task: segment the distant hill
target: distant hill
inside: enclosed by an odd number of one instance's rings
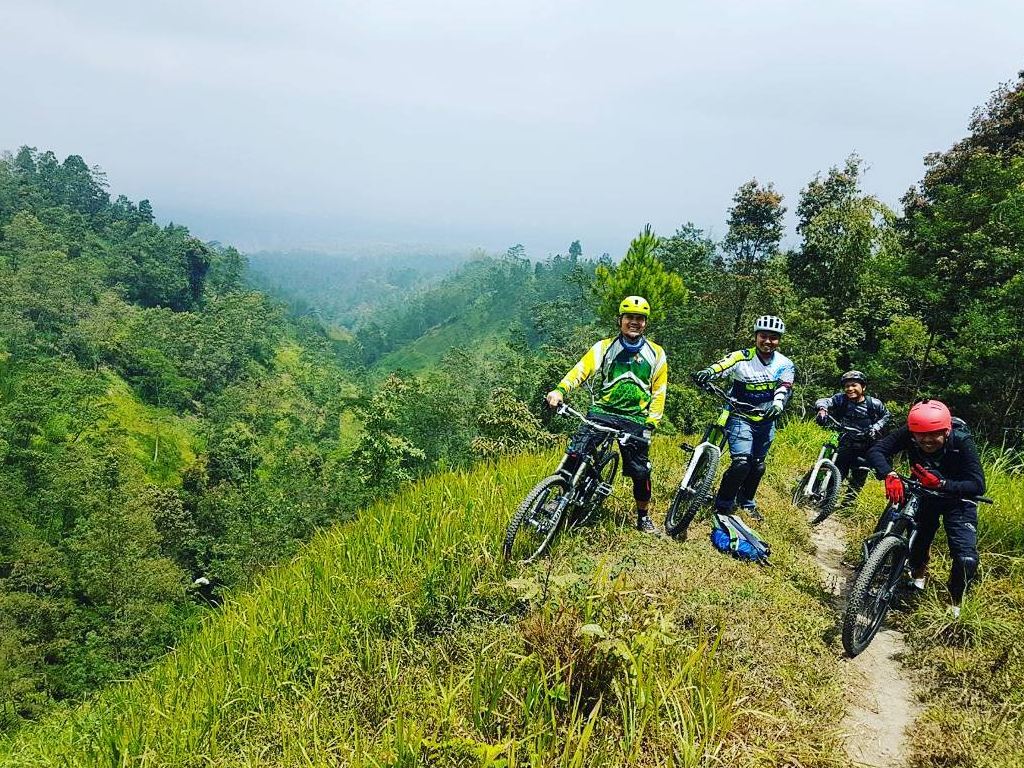
[[[260,288],[288,302],[296,313],[314,312],[326,323],[351,328],[381,312],[391,311],[412,291],[437,279],[471,258],[473,254],[456,252],[367,255],[335,254],[300,250],[283,252],[256,252],[248,255],[250,280]]]
[[[428,369],[451,349],[492,344],[513,335],[533,347],[594,319],[588,289],[596,264],[583,258],[556,256],[534,263],[524,257],[520,247],[498,257],[478,253],[470,257],[457,255],[360,258],[303,252],[253,254],[250,258],[250,276],[257,285],[287,301],[293,315],[311,314],[333,327],[331,337],[347,359],[357,359],[381,374],[396,369],[416,372]]]

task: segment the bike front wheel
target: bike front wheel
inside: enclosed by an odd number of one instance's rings
[[[909,553],[906,541],[899,536],[885,536],[874,548],[858,574],[850,593],[844,614],[842,632],[842,640],[844,648],[850,657],[855,657],[868,647],[881,625],[899,586]]]
[[[809,522],[813,525],[817,525],[827,519],[835,510],[840,496],[841,476],[838,469],[832,461],[824,461],[818,468],[814,481],[814,485],[808,490],[807,486],[813,473],[813,469],[804,474],[800,482],[794,490],[793,499],[794,506],[807,509]]]
[[[696,458],[690,479],[685,485],[681,484],[677,489],[665,518],[665,531],[671,536],[684,536],[691,522],[702,504],[708,499],[721,457],[721,452],[716,446],[707,445]]]
[[[557,534],[567,504],[565,498],[569,492],[569,482],[561,475],[553,475],[544,479],[531,490],[517,509],[507,527],[503,547],[504,559],[528,563],[540,557],[547,549]]]

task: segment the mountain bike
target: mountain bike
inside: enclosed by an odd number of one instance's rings
[[[844,434],[855,440],[862,440],[869,436],[868,432],[852,426],[845,426],[831,416],[827,417],[832,425],[829,437],[821,447],[815,464],[803,476],[795,488],[792,499],[794,506],[809,510],[813,515],[809,521],[813,526],[821,523],[833,513],[838,503],[842,476],[834,461],[838,452],[840,436]],[[850,469],[862,469],[859,466]]]
[[[672,536],[685,537],[688,528],[700,507],[711,499],[711,490],[726,442],[725,425],[732,412],[737,411],[753,414],[764,413],[761,408],[739,401],[711,382],[701,383],[691,376],[692,380],[697,387],[723,401],[725,406],[715,421],[707,425],[701,442],[696,447],[684,442],[680,445],[681,449],[692,454],[667,512],[664,525],[667,533]]]
[[[875,530],[863,543],[864,563],[858,571],[848,598],[843,618],[842,633],[843,646],[849,656],[854,657],[866,649],[879,629],[904,580],[911,546],[917,533],[916,517],[922,498],[931,497],[951,499],[958,497],[925,487],[915,480],[901,476],[907,496],[901,506],[888,505]],[[962,499],[975,503],[993,503],[989,497],[979,496]]]
[[[600,437],[588,452],[572,457],[568,449],[554,473],[537,484],[527,495],[517,509],[507,527],[503,545],[505,559],[529,563],[544,554],[562,527],[573,528],[586,524],[593,518],[613,491],[613,484],[619,463],[619,455],[614,444],[626,445],[630,441],[649,443],[645,438],[598,423],[564,403],[556,409],[556,414],[572,416],[598,433]],[[578,460],[578,465],[570,471],[571,462]]]

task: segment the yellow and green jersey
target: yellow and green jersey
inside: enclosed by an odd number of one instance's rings
[[[622,417],[655,427],[663,416],[668,376],[668,367],[665,352],[660,346],[644,338],[636,352],[627,349],[619,336],[601,340],[592,346],[579,362],[569,371],[556,388],[564,395],[579,386],[591,376],[599,372],[601,377],[600,391],[592,408],[595,412]]]

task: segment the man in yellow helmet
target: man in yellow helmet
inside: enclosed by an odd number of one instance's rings
[[[668,367],[664,349],[644,337],[651,307],[643,297],[629,295],[620,303],[618,319],[619,335],[598,341],[545,398],[551,407],[557,407],[568,393],[593,375],[601,375],[599,393],[588,414],[589,418],[617,429],[649,438],[663,415],[668,377]],[[620,445],[624,474],[632,479],[637,518],[637,528],[646,533],[656,533],[656,528],[648,513],[651,494],[651,468],[648,444],[630,440],[625,446]],[[583,455],[599,437],[584,424],[574,436],[570,446],[570,454]]]

